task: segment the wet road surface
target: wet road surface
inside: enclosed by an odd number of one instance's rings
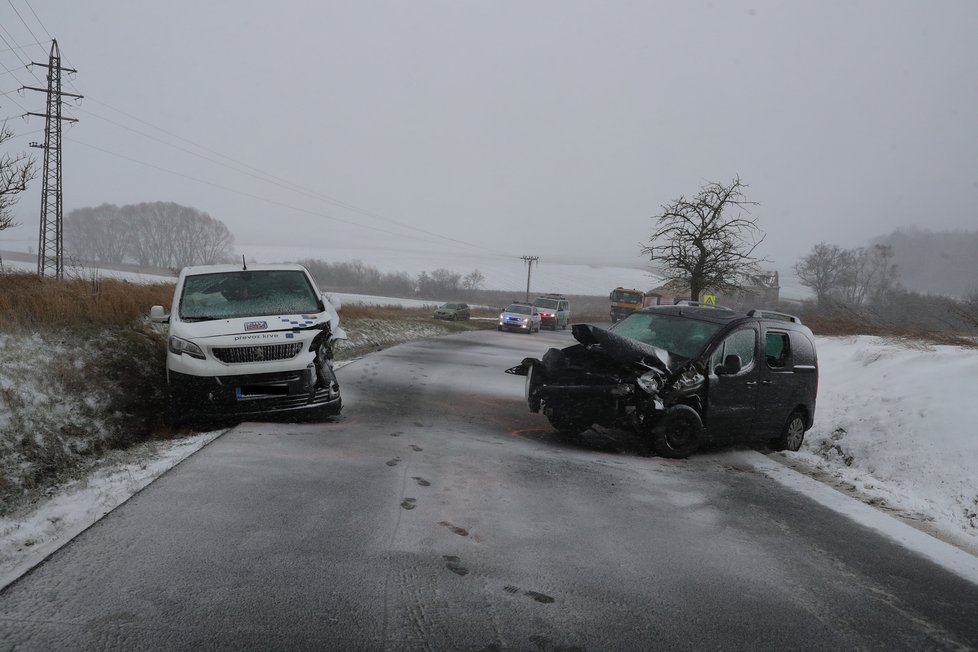
[[[978,587],[741,465],[721,450],[678,462],[652,457],[640,440],[615,431],[590,432],[574,440],[561,439],[523,400],[523,379],[502,373],[525,357],[571,343],[569,332],[522,335],[488,331],[412,343],[371,355],[339,370],[345,405],[342,417],[326,424],[243,424],[185,461],[0,594],[0,650],[153,650],[332,649],[389,650],[978,649]]]

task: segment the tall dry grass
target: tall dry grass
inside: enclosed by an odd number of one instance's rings
[[[90,277],[60,280],[38,277],[32,274],[0,274],[0,329],[60,328],[79,325],[122,326],[147,316],[151,305],[169,306],[173,298],[174,284],[164,283],[145,285],[112,278],[102,278],[94,274]]]
[[[173,284],[139,285],[116,279],[105,279],[95,276],[62,280],[42,279],[32,274],[0,274],[0,332],[13,344],[0,350],[0,408],[6,420],[0,432],[0,515],[78,473],[107,451],[168,435],[161,422],[165,396],[165,340],[155,328],[147,328],[146,318],[152,304],[168,305],[172,301]]]
[[[844,336],[867,335],[882,337],[911,347],[921,345],[948,345],[969,348],[978,348],[978,340],[972,328],[971,332],[953,328],[935,328],[931,323],[916,323],[911,319],[906,319],[900,324],[867,310],[860,310],[844,306],[835,306],[827,308],[819,308],[815,306],[808,306],[801,313],[803,323],[811,329],[816,336]]]

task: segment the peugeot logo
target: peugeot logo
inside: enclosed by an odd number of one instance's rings
[[[252,353],[252,357],[254,361],[264,361],[264,351],[262,347],[252,347],[251,351]]]

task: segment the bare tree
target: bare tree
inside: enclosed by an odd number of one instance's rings
[[[663,212],[655,217],[656,225],[649,239],[649,244],[642,247],[642,252],[661,265],[660,272],[667,281],[677,281],[689,286],[690,299],[696,300],[704,290],[731,291],[741,289],[749,277],[760,273],[759,264],[767,260],[753,256],[755,251],[764,238],[755,217],[750,215],[748,208],[759,204],[747,200],[743,192],[748,186],[736,176],[729,184],[707,183],[695,196],[688,199],[684,196],[662,207]]]
[[[477,269],[475,269],[462,279],[462,287],[466,290],[478,290],[485,281],[485,276]]]
[[[801,283],[815,292],[818,304],[824,304],[833,292],[837,292],[844,286],[852,264],[852,254],[836,245],[832,245],[822,242],[813,247],[812,252],[803,258],[794,265],[794,270]]]
[[[416,282],[417,290],[418,294],[427,298],[434,298],[440,295],[454,293],[459,289],[462,276],[458,273],[443,268],[439,268],[430,273],[422,271],[418,276]]]
[[[103,204],[97,207],[86,207],[70,211],[66,216],[64,222],[64,241],[66,250],[72,257],[85,261],[96,261],[117,264],[125,261],[128,251],[128,243],[124,235],[128,229],[128,222],[119,207],[111,204]]]
[[[95,208],[82,208],[71,211],[65,219],[65,234],[66,246],[72,255],[82,259],[114,263],[133,261],[141,265],[167,268],[221,262],[230,259],[233,236],[222,222],[197,209],[170,202],[155,202],[121,206],[105,204]]]
[[[33,158],[26,154],[11,155],[3,152],[0,156],[0,232],[15,225],[11,211],[12,206],[16,203],[18,194],[26,190],[28,184],[34,177],[36,172]],[[0,126],[0,146],[14,136],[13,132],[9,129],[4,121]]]
[[[854,306],[861,306],[867,303],[879,303],[896,284],[898,272],[897,266],[892,262],[894,254],[891,246],[878,244],[867,248],[858,248],[848,252],[849,259],[845,282],[842,289],[845,301]]]

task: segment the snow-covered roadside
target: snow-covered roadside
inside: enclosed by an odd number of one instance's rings
[[[168,442],[155,442],[135,447],[118,456],[125,458],[108,460],[85,479],[68,483],[29,513],[9,518],[0,518],[0,588],[7,585],[149,484],[155,479],[219,436],[222,432],[214,431]]]
[[[792,466],[857,496],[875,506],[942,533],[978,554],[978,397],[978,349],[929,345],[913,341],[895,341],[877,337],[817,338],[820,377],[815,426],[808,432],[801,452],[777,454]]]
[[[804,448],[796,453],[777,453],[770,456],[862,499],[866,503],[924,525],[973,554],[978,554],[978,475],[978,402],[974,398],[975,379],[978,375],[978,349],[894,342],[874,337],[818,338],[820,385],[815,427],[807,434]],[[221,434],[209,433],[132,451],[126,460],[68,486],[23,518],[0,520],[0,587],[4,586],[170,468]],[[386,334],[394,342],[431,334],[417,332],[417,325],[406,324],[405,332]]]

